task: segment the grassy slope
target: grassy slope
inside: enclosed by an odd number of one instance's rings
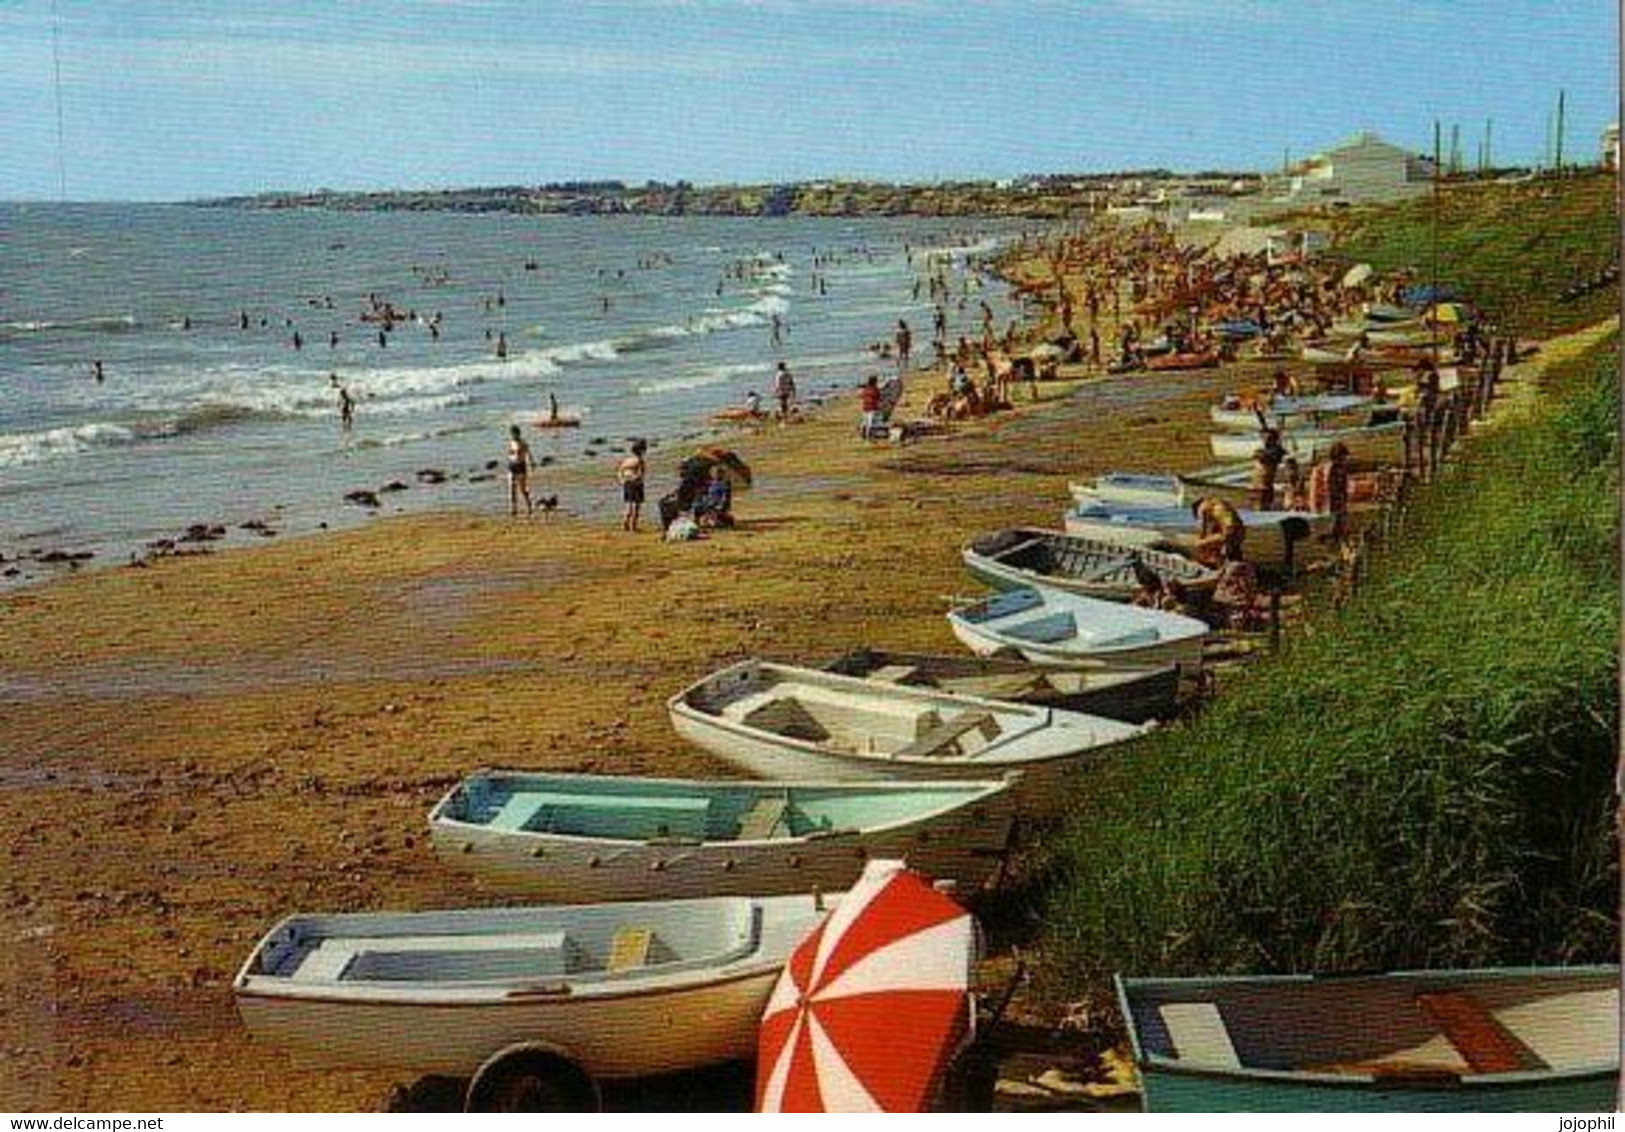
[[[1449,481],[1430,489],[1376,576],[1346,608],[1324,612],[1277,657],[1263,661],[1196,722],[1163,732],[1121,754],[1098,782],[1060,845],[1045,955],[1057,990],[1071,995],[1095,986],[1113,969],[1167,974],[1606,960],[1617,952],[1610,782],[1617,725],[1616,406],[1618,339],[1559,370],[1536,418],[1483,444]]]
[[[1611,779],[1618,728],[1617,426],[1618,337],[1553,369],[1530,418],[1479,440],[1451,478],[1424,491],[1401,540],[1380,560],[1377,573],[1344,609],[1321,611],[1278,657],[1261,661],[1201,717],[1121,751],[1091,783],[1077,817],[1055,846],[1044,952],[1050,989],[1068,996],[1099,989],[1112,970],[1166,973],[1359,969],[1607,959],[1615,955],[1617,863],[1611,827]],[[1541,185],[1462,189],[1440,233],[1450,279],[1486,306],[1516,309],[1523,333],[1565,329],[1612,312],[1616,288],[1572,306],[1554,300],[1582,260],[1589,271],[1608,261],[1614,230],[1613,182],[1592,178],[1555,183],[1556,196],[1530,197]],[[1386,268],[1412,263],[1432,224],[1424,204],[1358,216],[1348,253]]]
[[[1453,186],[1441,195],[1438,222],[1439,281],[1462,288],[1475,302],[1525,336],[1542,337],[1593,324],[1618,310],[1619,292],[1616,284],[1571,303],[1562,301],[1561,292],[1571,284],[1594,275],[1614,258],[1619,224],[1616,178],[1606,174],[1585,174],[1562,180],[1542,180],[1514,185],[1493,183]],[[1426,197],[1398,207],[1356,214],[1339,223],[1339,247],[1353,259],[1368,261],[1382,271],[1413,269],[1423,281],[1431,277],[1434,204]]]

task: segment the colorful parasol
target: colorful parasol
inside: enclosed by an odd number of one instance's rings
[[[865,1111],[920,1111],[932,1096],[946,1068],[972,1027],[969,986],[976,949],[975,924],[968,912],[897,861],[872,861],[833,913],[792,955],[764,1013],[759,1044],[757,1108],[763,1112]]]
[[[679,473],[685,479],[700,471],[719,471],[726,475],[736,490],[746,490],[752,485],[752,472],[747,463],[733,450],[711,446],[698,449],[692,456],[684,460]]]

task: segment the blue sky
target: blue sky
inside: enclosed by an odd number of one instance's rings
[[[1270,168],[1366,127],[1416,149],[1430,148],[1433,119],[1461,123],[1465,158],[1472,162],[1486,118],[1492,118],[1498,158],[1537,161],[1559,87],[1568,90],[1569,151],[1594,160],[1601,127],[1618,117],[1618,16],[1613,0],[1174,0],[548,0],[58,0],[67,194],[73,199],[171,199],[278,188],[365,188],[527,183],[569,178],[779,180],[848,176],[911,180],[1152,166]],[[55,198],[58,185],[51,0],[0,0],[0,198]]]

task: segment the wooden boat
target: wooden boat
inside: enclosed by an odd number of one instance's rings
[[[1068,534],[1137,546],[1182,549],[1193,548],[1199,528],[1191,507],[1202,494],[1198,490],[1176,504],[1168,503],[1158,506],[1111,503],[1079,504],[1066,513],[1065,524]],[[1326,533],[1330,528],[1331,516],[1306,512],[1237,510],[1247,531],[1243,549],[1247,560],[1258,565],[1275,565],[1284,562],[1287,544],[1286,520],[1299,520],[1310,537]]]
[[[825,902],[811,895],[754,898],[734,897],[578,906],[399,913],[293,915],[278,923],[255,947],[233,982],[237,1008],[249,1033],[324,1065],[391,1068],[457,1077],[472,1076],[491,1057],[516,1046],[542,1046],[573,1062],[593,1078],[634,1078],[753,1056],[761,1014],[788,954],[821,922]]]
[[[1314,365],[1347,365],[1359,361],[1358,352],[1354,347],[1338,347],[1323,345],[1304,345],[1301,351],[1301,360]]]
[[[1068,592],[1113,601],[1130,601],[1138,587],[1134,569],[1136,563],[1155,572],[1164,582],[1173,580],[1192,588],[1211,588],[1218,580],[1215,572],[1181,555],[1034,528],[1014,528],[979,537],[961,552],[969,573],[996,589],[1005,590],[1040,584]]]
[[[986,656],[1016,655],[1038,664],[1074,665],[1081,659],[1101,659],[1115,662],[1173,664],[1192,674],[1199,670],[1207,626],[1198,620],[1173,613],[1108,602],[1038,586],[1007,591],[947,614],[953,633],[976,654]]]
[[[1201,351],[1202,352],[1166,353],[1147,357],[1144,362],[1146,370],[1157,371],[1171,371],[1210,368],[1220,365],[1220,357],[1216,351]]]
[[[1131,723],[1170,718],[1176,712],[1180,687],[1177,666],[1112,665],[1082,661],[1074,668],[1040,667],[1018,660],[881,651],[864,647],[823,665],[823,670],[861,678],[1086,713]]]
[[[1304,463],[1325,458],[1335,443],[1342,442],[1348,447],[1351,460],[1356,464],[1396,465],[1404,463],[1404,421],[1390,420],[1385,423],[1353,428],[1331,429],[1287,429],[1280,433],[1282,443],[1287,452]],[[1210,444],[1215,457],[1224,460],[1249,459],[1259,444],[1258,434],[1228,433],[1210,434]]]
[[[1141,727],[1095,716],[838,675],[818,670],[749,659],[709,675],[668,701],[673,724],[681,736],[754,776],[784,781],[803,779],[988,779],[1016,769],[1024,772],[1014,788],[1023,813],[1057,804],[1059,784],[1093,749],[1140,734]]]
[[[1353,1112],[1588,1112],[1613,1111],[1619,1071],[1619,968],[1613,967],[1413,971],[1355,978],[1301,976],[1117,980],[1119,1004],[1129,1027],[1148,1112],[1326,1111]]]
[[[1008,782],[762,783],[482,771],[456,785],[432,810],[428,824],[442,861],[500,891],[540,900],[576,903],[699,896],[766,895],[845,889],[857,879],[866,858],[906,859],[912,867],[936,879],[952,879],[974,890],[997,868],[1010,841],[1015,812]]]
[[[1370,397],[1351,394],[1323,394],[1297,397],[1287,396],[1272,397],[1256,407],[1217,405],[1210,408],[1210,417],[1214,425],[1226,430],[1256,433],[1264,426],[1282,429],[1329,426],[1339,424],[1366,424],[1378,407]]]

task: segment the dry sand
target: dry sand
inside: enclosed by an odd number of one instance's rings
[[[417,909],[495,902],[434,860],[423,826],[432,801],[465,772],[487,765],[604,773],[725,774],[724,767],[672,737],[663,701],[687,682],[738,657],[824,658],[862,643],[957,652],[942,616],[950,596],[976,592],[959,565],[959,547],[975,533],[1016,524],[1056,525],[1069,478],[1112,469],[1186,469],[1208,464],[1205,409],[1219,391],[1266,383],[1268,366],[1042,386],[1046,401],[904,447],[859,442],[852,403],[830,404],[810,421],[737,437],[759,486],[738,498],[739,529],[702,542],[666,546],[651,532],[631,537],[602,519],[511,520],[494,492],[490,512],[380,519],[359,530],[79,576],[0,598],[0,819],[11,833],[0,884],[0,1094],[20,1110],[380,1109],[396,1076],[297,1067],[279,1050],[250,1045],[235,1016],[228,984],[254,941],[273,920],[294,910]],[[653,495],[671,485],[677,452],[656,452]]]

